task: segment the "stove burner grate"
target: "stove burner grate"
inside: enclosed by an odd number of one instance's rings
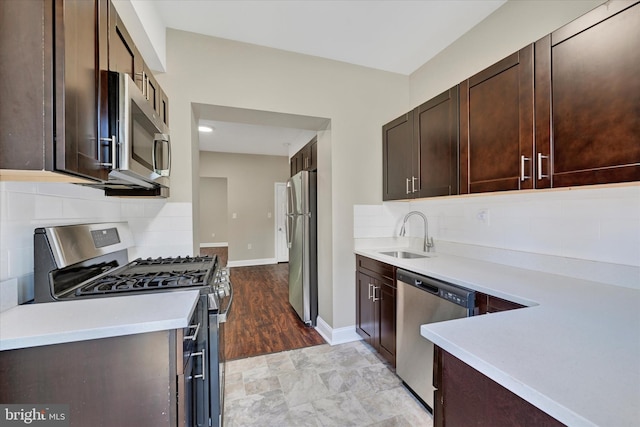
[[[170,257],[164,258],[164,257],[140,259],[140,258],[132,262],[133,265],[143,266],[160,265],[173,265],[180,264],[203,263],[212,262],[213,258],[209,256],[197,256],[193,257],[189,256],[183,257],[180,256],[176,257]]]
[[[207,276],[208,270],[188,270],[184,271],[166,271],[150,273],[125,273],[106,276],[96,280],[76,290],[75,295],[80,296],[137,291],[156,289],[177,288],[206,285],[205,280]]]

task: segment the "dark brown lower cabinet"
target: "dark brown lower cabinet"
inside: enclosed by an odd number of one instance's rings
[[[494,427],[498,426],[545,427],[565,426],[562,423],[505,388],[445,351],[436,346],[434,361],[434,385],[436,389],[436,402],[434,406],[434,426],[438,427],[479,426]]]
[[[365,341],[377,350],[391,365],[395,367],[396,343],[396,296],[397,290],[395,282],[395,270],[393,266],[364,257],[357,256],[356,289],[356,313],[357,333],[363,337]]]
[[[476,292],[476,306],[478,310],[477,314],[484,314],[497,312],[511,310],[525,307],[524,305],[510,301],[499,298],[494,296]]]
[[[182,330],[172,330],[124,336],[4,351],[0,352],[0,400],[3,404],[48,403],[69,405],[69,425],[73,427],[100,426],[136,426],[141,427],[180,426],[185,424],[178,422],[178,407],[182,398],[178,391],[185,389],[177,383],[183,376],[183,363]]]

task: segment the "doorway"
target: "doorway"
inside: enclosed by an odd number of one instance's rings
[[[275,183],[275,198],[276,214],[275,223],[276,231],[275,229],[276,241],[276,263],[284,263],[289,261],[289,251],[287,239],[286,224],[286,207],[287,203],[286,198],[286,183]]]

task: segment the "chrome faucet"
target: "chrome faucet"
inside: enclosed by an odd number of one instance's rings
[[[424,223],[424,235],[423,252],[430,252],[430,249],[434,247],[433,238],[428,238],[428,222],[426,216],[422,213],[418,211],[411,211],[405,215],[402,226],[400,231],[399,236],[404,236],[406,232],[406,223],[409,218],[413,215],[418,215],[423,219]]]

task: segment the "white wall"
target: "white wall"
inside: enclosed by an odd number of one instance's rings
[[[479,24],[473,28],[417,70],[410,75],[411,93],[411,106],[417,106],[507,56],[532,43],[601,4],[605,0],[510,0]]]
[[[229,266],[276,264],[275,243],[275,207],[274,184],[278,182],[285,182],[289,177],[289,162],[287,156],[274,156],[202,151],[200,155],[200,173],[202,182],[204,177],[213,177],[226,178],[227,187],[225,204],[227,208],[226,215]],[[201,215],[205,212],[201,208]]]
[[[172,200],[189,202],[196,197],[190,171],[198,165],[188,156],[193,144],[190,123],[192,103],[196,103],[326,118],[331,120],[330,136],[321,140],[319,144],[329,143],[331,147],[318,147],[322,151],[318,174],[324,185],[319,188],[320,212],[320,236],[330,236],[328,250],[325,239],[319,257],[329,256],[332,260],[319,259],[321,286],[330,287],[320,291],[320,316],[335,328],[354,325],[355,289],[354,278],[355,263],[353,252],[353,203],[373,203],[380,199],[381,173],[381,125],[408,108],[409,92],[408,77],[314,57],[173,30],[167,32],[167,73],[158,76],[158,81],[170,98],[172,141],[173,145]]]
[[[328,202],[320,205],[320,215],[329,221],[319,221],[319,235],[331,241],[320,249],[320,316],[334,328],[347,327],[355,323],[355,293],[353,275],[355,267],[353,252],[353,204],[381,203],[381,125],[387,122],[487,66],[594,7],[600,1],[510,1],[460,39],[409,77],[377,71],[328,60],[173,30],[167,32],[167,73],[157,77],[170,98],[172,139],[177,148],[174,163],[177,169],[172,190],[176,201],[191,201],[197,194],[188,172],[196,163],[186,155],[192,142],[189,123],[192,103],[199,103],[329,118],[331,123],[327,162],[319,169],[319,180],[324,173],[331,193],[323,195],[320,188],[319,198]]]
[[[162,199],[130,199],[105,197],[103,191],[73,184],[17,182],[0,182],[0,287],[3,310],[33,298],[33,234],[35,227],[92,222],[128,221],[134,236],[135,248],[129,252],[130,259],[138,257],[192,255],[191,203],[172,203]]]
[[[436,241],[436,252],[443,252],[557,274],[628,287],[640,288],[640,183],[605,186],[590,186],[551,190],[503,192],[470,196],[459,196],[425,199],[409,202],[386,202],[382,205],[356,205],[354,216],[356,238],[397,237],[404,214],[412,210],[421,211],[428,217],[429,233]],[[409,219],[408,236],[423,238],[423,225],[417,217]]]
[[[199,188],[200,196],[200,222],[199,241],[200,247],[228,246],[228,196],[227,194],[228,182],[227,178],[200,178],[200,184]]]

